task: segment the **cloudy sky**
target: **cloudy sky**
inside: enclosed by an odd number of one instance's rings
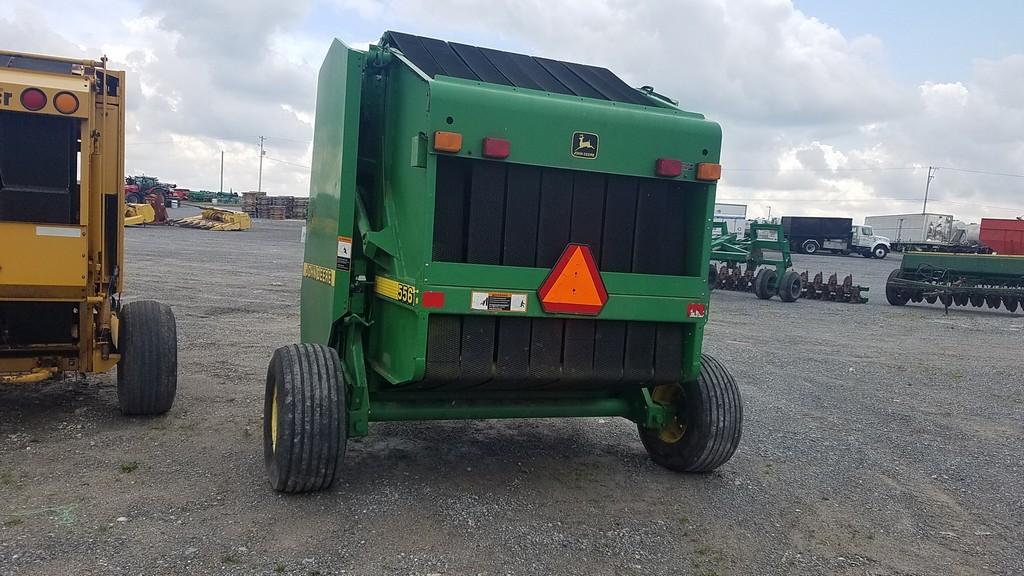
[[[1024,21],[1024,4],[1014,0],[990,0],[973,4],[943,0],[834,2],[827,0],[371,0],[160,0],[106,0],[101,11],[89,3],[4,0],[0,15],[0,48],[85,57],[110,56],[113,66],[129,70],[127,172],[152,174],[190,188],[218,189],[220,153],[225,152],[225,189],[248,190],[257,187],[258,137],[267,137],[262,187],[273,194],[307,194],[316,72],[332,36],[363,47],[389,29],[609,67],[633,85],[647,84],[722,123],[725,136],[720,200],[749,204],[749,215],[809,214],[862,215],[920,211],[928,165],[940,167],[932,183],[929,209],[971,221],[983,216],[1008,217],[1024,214],[1024,41],[1018,26]]]

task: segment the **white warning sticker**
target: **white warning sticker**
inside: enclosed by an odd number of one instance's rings
[[[81,228],[76,227],[39,226],[38,226],[36,226],[36,236],[65,237],[75,238],[83,236]]]
[[[476,310],[495,312],[506,312],[525,313],[527,310],[527,303],[528,295],[524,293],[494,292],[481,292],[473,291],[471,295],[471,309]]]
[[[351,265],[352,245],[352,240],[350,237],[342,236],[337,236],[337,263],[336,268],[340,270],[346,271],[350,270]]]

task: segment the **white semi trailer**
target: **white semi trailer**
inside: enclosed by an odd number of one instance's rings
[[[984,251],[984,247],[977,244],[976,238],[972,240],[969,227],[954,219],[953,215],[934,213],[911,213],[903,214],[872,216],[866,217],[864,223],[872,228],[876,234],[883,235],[891,239],[893,249],[899,251],[932,251],[971,252]]]

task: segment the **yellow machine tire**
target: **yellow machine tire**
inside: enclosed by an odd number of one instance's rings
[[[156,301],[147,300],[131,302],[122,306],[119,315],[119,335],[118,350],[121,356],[117,366],[117,378],[118,400],[122,412],[127,415],[156,415],[166,413],[172,406],[176,395],[177,379],[177,338],[175,317],[169,306]]]
[[[676,408],[678,417],[663,429],[653,429],[638,425],[641,440],[652,460],[663,467],[679,472],[709,472],[724,464],[733,456],[741,440],[743,414],[741,396],[735,381],[724,365],[710,355],[702,354],[699,376],[695,381],[657,387],[651,392],[656,401],[662,396]],[[675,389],[675,394],[662,394],[667,389]]]
[[[274,490],[290,493],[311,492],[330,488],[339,474],[344,455],[347,433],[346,396],[340,358],[333,348],[316,344],[293,344],[275,350],[268,369],[265,394],[263,437],[265,462],[269,481]]]

